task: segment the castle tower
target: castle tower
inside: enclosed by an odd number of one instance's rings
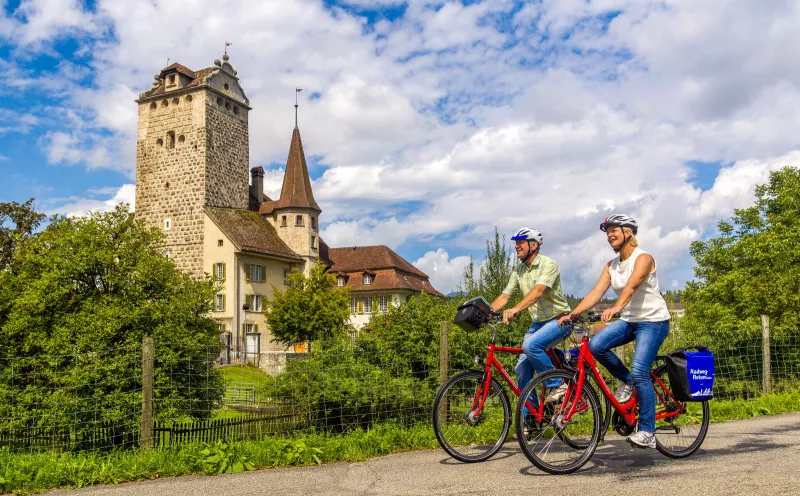
[[[299,129],[295,126],[292,136],[280,198],[276,201],[263,202],[259,210],[272,224],[280,237],[294,252],[305,260],[304,272],[308,274],[311,267],[320,258],[319,219],[321,210],[314,198]]]
[[[136,216],[151,226],[161,229],[165,235],[165,250],[178,267],[199,278],[203,273],[203,258],[204,206],[247,209],[249,201],[248,167],[249,159],[248,116],[249,102],[238,81],[237,73],[229,63],[227,54],[212,66],[195,72],[175,62],[157,74],[151,89],[141,94],[138,101]]]

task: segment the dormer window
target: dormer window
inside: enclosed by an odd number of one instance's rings
[[[168,84],[170,85],[174,85],[175,83],[175,75],[173,74],[168,76]]]
[[[345,285],[345,276],[341,276],[341,275],[337,277],[337,286],[341,287]]]
[[[363,279],[363,283],[364,285],[368,285],[372,284],[373,278],[373,276],[369,274],[364,274]]]

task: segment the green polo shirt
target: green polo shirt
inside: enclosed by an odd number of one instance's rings
[[[529,293],[536,285],[541,284],[548,287],[536,303],[528,308],[534,323],[552,320],[557,316],[572,311],[562,290],[560,276],[560,271],[556,263],[550,257],[538,254],[529,268],[524,262],[519,264],[512,274],[507,286],[502,293],[512,295],[520,290],[523,297]]]

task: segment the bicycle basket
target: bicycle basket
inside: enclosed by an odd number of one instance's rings
[[[705,345],[687,347],[667,354],[666,359],[667,372],[674,397],[679,401],[705,401],[713,398],[713,385],[715,375],[713,355]],[[698,351],[687,351],[694,348]]]
[[[458,307],[456,316],[452,322],[465,331],[474,331],[480,328],[486,321],[491,310],[491,305],[484,297],[480,296],[467,301]]]

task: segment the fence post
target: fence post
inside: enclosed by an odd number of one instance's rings
[[[768,315],[761,315],[762,327],[762,352],[763,370],[762,389],[764,394],[769,394],[772,392],[771,373],[770,346],[769,319]]]
[[[448,378],[449,348],[449,323],[443,320],[440,324],[439,369],[439,380],[441,386]]]
[[[143,338],[142,351],[142,411],[140,431],[140,448],[146,450],[152,447],[153,425],[153,390],[154,368],[154,347],[152,338],[148,336]]]

